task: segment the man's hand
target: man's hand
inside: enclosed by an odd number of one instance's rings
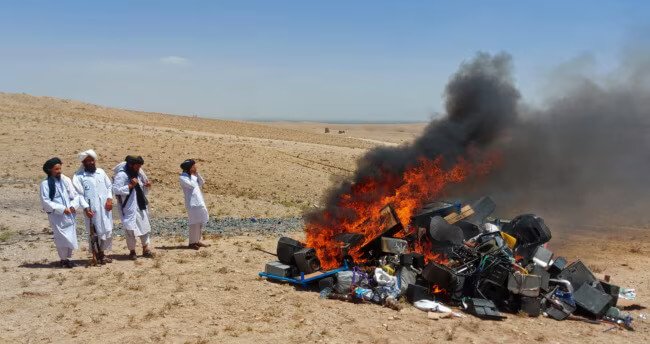
[[[129,189],[133,189],[135,186],[139,184],[139,182],[137,178],[132,178],[130,181],[129,186],[128,184],[129,188]]]
[[[94,212],[92,211],[90,207],[89,207],[85,209],[85,214],[88,218],[92,218],[94,216]]]
[[[71,208],[68,208],[64,209],[64,214],[66,215],[70,215],[72,213],[70,209]]]
[[[151,187],[151,182],[148,180],[147,180],[144,185],[144,186],[148,188]]]
[[[106,211],[112,211],[113,206],[112,203],[112,199],[107,199],[106,204],[105,202],[105,207]]]

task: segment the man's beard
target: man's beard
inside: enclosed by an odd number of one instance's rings
[[[61,178],[61,174],[57,174],[59,175],[55,175],[54,178],[58,180],[62,179]]]
[[[85,172],[92,173],[94,173],[96,170],[96,166],[84,166],[84,168]]]

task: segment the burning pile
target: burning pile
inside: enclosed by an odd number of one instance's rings
[[[508,221],[490,217],[496,205],[486,196],[472,204],[439,202],[453,194],[471,195],[498,192],[501,201],[511,199],[506,205],[521,205],[521,200],[540,201],[549,187],[578,198],[594,188],[570,188],[606,180],[617,187],[616,181],[625,180],[613,172],[608,179],[594,178],[593,173],[608,165],[618,171],[630,161],[650,160],[626,154],[629,146],[647,146],[643,143],[627,145],[616,154],[602,155],[601,151],[610,151],[612,140],[627,137],[630,130],[621,131],[625,135],[607,135],[612,123],[606,113],[594,119],[588,116],[602,108],[617,114],[622,100],[640,98],[615,89],[594,94],[582,92],[550,107],[550,120],[524,121],[519,113],[528,107],[519,103],[520,94],[514,85],[510,57],[506,54],[491,55],[480,53],[473,59],[463,62],[445,88],[445,112],[431,121],[413,142],[395,147],[376,147],[359,159],[355,173],[329,190],[322,207],[305,215],[306,244],[283,238],[278,244],[278,262],[269,263],[263,276],[309,286],[317,282],[325,297],[354,301],[367,301],[397,308],[399,298],[405,297],[420,309],[452,310],[436,301],[459,305],[466,311],[481,317],[501,319],[501,312],[524,312],[534,317],[542,313],[561,321],[578,313],[594,318],[604,318],[629,326],[631,318],[616,309],[619,288],[608,281],[600,281],[579,261],[568,265],[565,258],[555,256],[544,246],[552,237],[543,220],[535,215],[522,215]],[[630,136],[644,143],[648,126],[634,118],[645,118],[645,101],[623,113],[631,112],[630,128],[640,128]],[[577,133],[589,133],[579,146],[575,144]],[[612,136],[602,147],[593,142]],[[631,187],[620,187],[624,195]],[[596,153],[589,147],[601,147]],[[641,185],[645,179],[631,185]],[[568,147],[573,154],[566,156]]]
[[[405,226],[393,206],[386,206],[363,222],[379,224],[377,229],[363,234],[355,232],[337,233],[328,244],[306,249],[303,244],[290,238],[281,238],[278,244],[277,254],[280,261],[269,263],[263,276],[287,281],[307,286],[318,284],[322,297],[357,302],[372,302],[396,309],[401,307],[398,300],[404,297],[420,309],[461,316],[445,305],[458,306],[466,312],[481,318],[498,320],[504,318],[501,312],[517,313],[522,312],[531,316],[545,315],[556,320],[564,320],[576,314],[595,319],[604,319],[631,328],[631,316],[620,312],[616,306],[621,289],[616,285],[597,279],[580,260],[568,264],[565,258],[556,256],[544,246],[553,236],[542,218],[532,214],[519,215],[510,221],[490,217],[495,208],[494,202],[487,196],[471,204],[436,202],[423,204],[410,216]],[[338,267],[334,270],[324,270],[321,266],[330,268]]]

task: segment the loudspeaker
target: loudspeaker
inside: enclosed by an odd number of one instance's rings
[[[294,258],[294,253],[303,248],[304,248],[304,245],[298,241],[288,237],[281,237],[278,241],[277,249],[276,253],[279,261],[285,264],[292,265],[296,265]]]
[[[503,226],[502,231],[516,238],[517,240],[516,249],[523,249],[527,251],[535,247],[543,244],[549,241],[552,236],[550,231],[543,219],[533,214],[525,214],[516,217],[511,221]]]
[[[459,276],[453,271],[447,267],[431,261],[425,267],[422,272],[422,277],[432,285],[445,290],[448,296],[454,299],[459,299],[462,295],[463,286],[465,280],[463,276]]]
[[[541,302],[539,298],[535,297],[530,297],[522,296],[520,302],[521,300],[521,310],[529,316],[532,317],[538,317],[541,313]]]
[[[612,296],[590,285],[585,283],[573,294],[575,302],[580,310],[596,318],[601,318],[611,306],[613,300]]]
[[[407,299],[410,303],[414,303],[416,301],[423,300],[433,300],[433,296],[430,294],[429,288],[416,284],[410,284],[407,286],[406,295]]]
[[[558,275],[565,269],[568,264],[566,258],[560,256],[560,257],[555,258],[551,264],[548,268],[548,272],[550,273],[550,278],[554,278]]]
[[[422,254],[416,253],[405,253],[400,255],[400,265],[405,266],[411,266],[415,268],[420,269],[424,268],[425,264],[424,256]]]
[[[590,284],[598,281],[591,271],[579,260],[574,262],[565,268],[558,276],[559,279],[565,279],[569,281],[576,292],[584,284]]]
[[[320,270],[320,262],[316,256],[316,251],[312,248],[303,248],[294,253],[293,258],[294,256],[295,263],[299,270],[305,274],[309,274]]]
[[[619,286],[611,284],[611,283],[603,281],[600,281],[600,283],[605,292],[605,293],[609,294],[612,298],[612,301],[611,306],[615,308],[618,301],[618,299],[620,288]]]

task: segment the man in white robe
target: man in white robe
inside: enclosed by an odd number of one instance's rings
[[[48,215],[49,222],[53,232],[53,237],[60,260],[61,267],[72,268],[76,265],[71,260],[73,250],[78,248],[76,228],[76,209],[84,209],[87,216],[90,216],[90,209],[84,199],[78,195],[74,188],[70,179],[62,174],[62,161],[58,158],[52,158],[43,165],[43,171],[49,176],[40,184],[40,198],[43,209]]]
[[[92,149],[78,154],[79,159],[82,164],[73,177],[72,181],[76,191],[87,201],[91,209],[92,217],[85,219],[85,224],[88,235],[89,245],[92,246],[91,229],[91,222],[94,226],[99,245],[97,255],[97,262],[100,264],[112,263],[112,259],[106,256],[105,251],[111,250],[112,246],[112,234],[113,226],[112,209],[113,205],[112,186],[112,182],[103,169],[96,167],[97,153]]]
[[[197,250],[201,247],[207,247],[210,246],[201,242],[202,232],[203,227],[207,224],[209,217],[201,189],[204,184],[204,180],[198,172],[196,164],[194,160],[188,159],[180,165],[183,171],[180,175],[179,179],[181,187],[184,193],[185,205],[188,212],[189,236],[189,248]]]
[[[142,245],[143,252],[142,256],[148,258],[154,257],[153,253],[150,249],[150,234],[151,228],[148,213],[148,203],[146,195],[152,183],[145,179],[139,172],[145,161],[139,156],[127,156],[126,163],[122,169],[118,171],[114,178],[113,191],[115,195],[120,197],[122,218],[122,224],[124,228],[127,245],[130,252],[128,257],[133,260],[137,259],[135,248],[136,246],[136,237],[139,237]]]

